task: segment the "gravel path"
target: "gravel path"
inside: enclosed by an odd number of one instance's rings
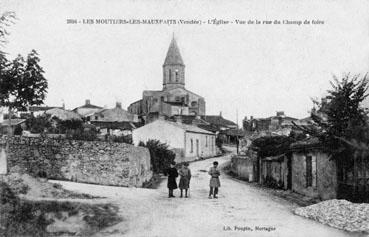
[[[329,227],[293,214],[293,211],[297,206],[275,196],[271,196],[264,191],[248,185],[241,181],[234,180],[224,175],[221,176],[221,185],[219,199],[207,199],[209,178],[204,170],[208,170],[214,160],[220,161],[221,165],[230,160],[230,155],[222,157],[205,160],[189,164],[193,174],[191,182],[190,198],[179,199],[178,190],[175,191],[176,198],[171,199],[167,198],[166,182],[161,183],[157,190],[146,189],[113,187],[54,181],[62,184],[65,188],[98,196],[105,196],[114,203],[120,205],[120,213],[123,217],[124,221],[114,226],[105,229],[95,236],[108,236],[177,237],[184,236],[188,237],[207,236],[294,236],[332,236],[336,237],[347,236],[360,236]]]

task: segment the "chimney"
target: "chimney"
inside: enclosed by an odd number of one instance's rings
[[[86,99],[85,101],[85,105],[90,105],[90,99]]]
[[[276,114],[276,116],[285,116],[284,111],[277,111]]]
[[[116,108],[120,108],[121,110],[122,106],[120,102],[116,102]]]
[[[219,116],[222,117],[222,112],[221,110]]]
[[[253,116],[250,116],[250,121],[254,120],[253,119]]]

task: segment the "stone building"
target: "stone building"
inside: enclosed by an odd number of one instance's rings
[[[139,122],[137,114],[132,114],[123,109],[120,102],[117,102],[115,108],[109,109],[102,109],[97,112],[90,115],[87,115],[86,119],[92,124],[96,126],[100,129],[100,133],[104,135],[106,134],[115,135],[126,135],[131,134],[132,129],[135,129]]]
[[[296,118],[290,117],[285,115],[284,111],[278,111],[275,116],[273,116],[265,118],[254,118],[252,115],[249,120],[247,117],[244,118],[243,123],[243,129],[246,131],[259,131],[257,132],[264,131],[273,131],[285,128],[291,128],[294,124],[291,122],[295,122],[299,120]]]
[[[147,90],[143,91],[142,99],[139,100],[133,103],[128,107],[128,112],[139,115],[146,123],[153,121],[160,117],[167,118],[177,115],[196,115],[201,116],[205,115],[205,98],[190,91],[185,88],[185,66],[176,41],[174,37],[173,37],[168,50],[163,66],[163,88],[159,91]]]
[[[215,134],[213,133],[195,126],[181,123],[180,121],[175,122],[159,119],[158,120],[136,129],[132,133],[133,142],[136,146],[141,142],[146,142],[151,139],[159,141],[168,145],[170,149],[176,153],[176,162],[190,161],[195,160],[201,157],[211,157],[216,155]]]
[[[77,113],[83,117],[86,117],[103,109],[102,107],[91,104],[90,100],[88,98],[85,102],[85,104],[74,109],[72,110]]]
[[[330,159],[330,156],[326,153],[322,151],[322,147],[318,140],[313,138],[291,144],[292,155],[291,160],[291,169],[292,191],[311,197],[318,198],[324,200],[337,198],[337,169],[336,162]]]

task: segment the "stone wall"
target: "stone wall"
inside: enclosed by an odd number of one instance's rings
[[[150,155],[148,149],[143,147],[136,147],[132,145],[123,143],[112,143],[97,141],[89,141],[61,140],[46,138],[13,137],[10,141],[10,145],[9,152],[6,153],[8,166],[8,170],[11,172],[17,169],[36,176],[41,172],[45,172],[48,178],[107,185],[128,186],[133,186],[140,187],[144,182],[149,180],[152,176],[150,169]],[[0,137],[0,149],[5,150],[5,139]]]
[[[245,156],[233,156],[231,159],[231,171],[239,177],[241,178],[249,181],[252,182],[256,179],[256,175],[254,173],[254,168],[255,160],[249,157]]]

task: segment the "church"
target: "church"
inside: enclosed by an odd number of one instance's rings
[[[128,110],[130,113],[137,114],[146,124],[160,118],[166,119],[180,115],[186,116],[190,115],[195,116],[204,116],[206,111],[205,98],[190,91],[185,88],[185,65],[175,38],[173,36],[162,67],[163,71],[163,87],[161,91],[147,90],[143,91],[142,99],[139,100],[129,105]]]

